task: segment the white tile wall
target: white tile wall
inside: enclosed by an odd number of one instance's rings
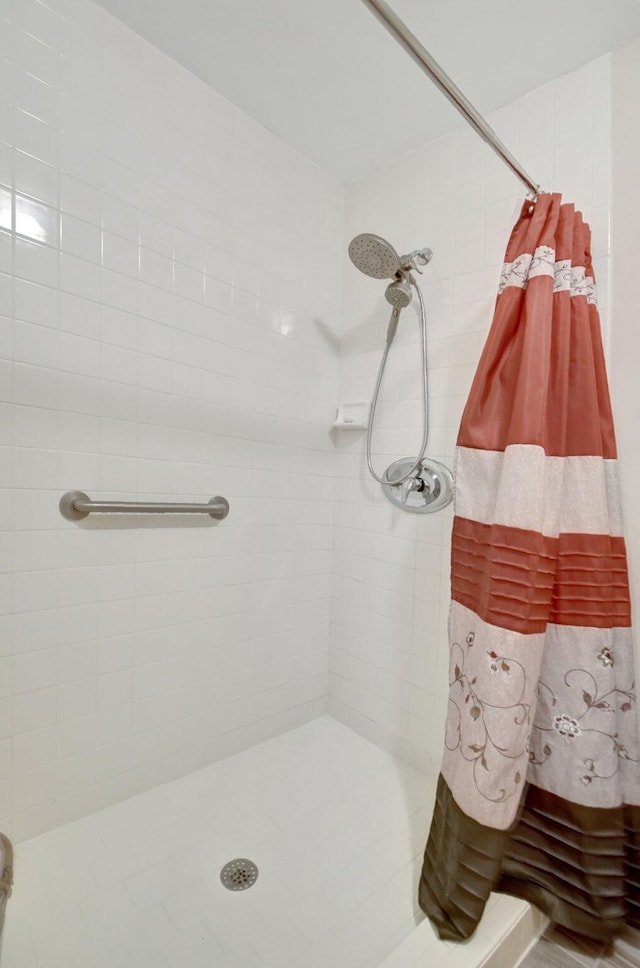
[[[446,632],[448,602],[451,510],[432,516],[411,515],[393,508],[366,472],[363,432],[337,431],[338,454],[330,690],[332,714],[374,741],[420,765],[428,754],[440,755],[446,703],[448,654]],[[524,193],[519,182],[472,131],[464,128],[407,155],[349,187],[346,198],[345,241],[366,230],[385,236],[402,252],[428,245],[435,254],[422,279],[428,310],[431,419],[429,454],[450,465],[461,412],[490,322],[504,250]],[[493,113],[487,120],[545,190],[561,191],[581,208],[593,229],[593,249],[603,325],[607,333],[610,181],[610,56],[605,56]],[[360,274],[345,260],[340,399],[370,400],[389,318],[383,284]],[[379,470],[398,457],[415,454],[421,437],[418,319],[406,312],[391,353],[374,440],[375,464]]]
[[[0,7],[0,414],[3,453],[0,465],[0,828],[21,839],[214,760],[318,714],[326,703],[334,457],[329,428],[338,391],[335,343],[341,301],[342,188],[327,175],[87,0],[4,0]],[[80,525],[65,523],[56,507],[63,491],[77,488],[103,498],[205,500],[220,492],[232,502],[227,521],[90,519]]]

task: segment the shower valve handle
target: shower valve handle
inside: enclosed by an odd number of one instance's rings
[[[401,486],[402,502],[406,504],[409,495],[414,491],[420,492],[425,491],[426,483],[420,476],[421,467],[419,468],[414,476],[407,479]]]

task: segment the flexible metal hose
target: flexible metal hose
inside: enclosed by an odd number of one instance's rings
[[[374,470],[371,452],[371,446],[375,413],[382,380],[390,347],[396,333],[400,312],[398,308],[393,309],[388,329],[387,340],[383,354],[377,378],[369,414],[366,449],[367,463],[370,473],[376,481],[382,484],[401,485],[419,470],[427,448],[429,429],[428,383],[427,350],[427,333],[426,310],[422,293],[420,288],[412,275],[408,273],[408,280],[415,289],[419,298],[421,321],[423,396],[424,431],[420,451],[411,469],[404,476],[394,479],[387,479],[378,476]]]

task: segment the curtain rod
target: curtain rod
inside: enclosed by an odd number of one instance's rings
[[[383,0],[362,0],[365,4],[377,17],[392,35],[454,106],[465,119],[523,183],[536,195],[540,192],[540,187],[525,170],[500,140],[491,127],[463,94],[451,79],[389,5]]]

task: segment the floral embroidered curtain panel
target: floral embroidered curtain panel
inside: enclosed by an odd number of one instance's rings
[[[581,215],[554,193],[525,204],[509,241],[493,322],[462,419],[457,443],[455,512],[452,541],[452,598],[449,622],[451,665],[445,747],[435,809],[420,884],[420,903],[444,939],[464,939],[474,931],[491,889],[530,899],[556,922],[594,938],[611,938],[625,922],[640,925],[640,774],[628,576],[617,483],[615,440],[590,255],[590,232]]]

